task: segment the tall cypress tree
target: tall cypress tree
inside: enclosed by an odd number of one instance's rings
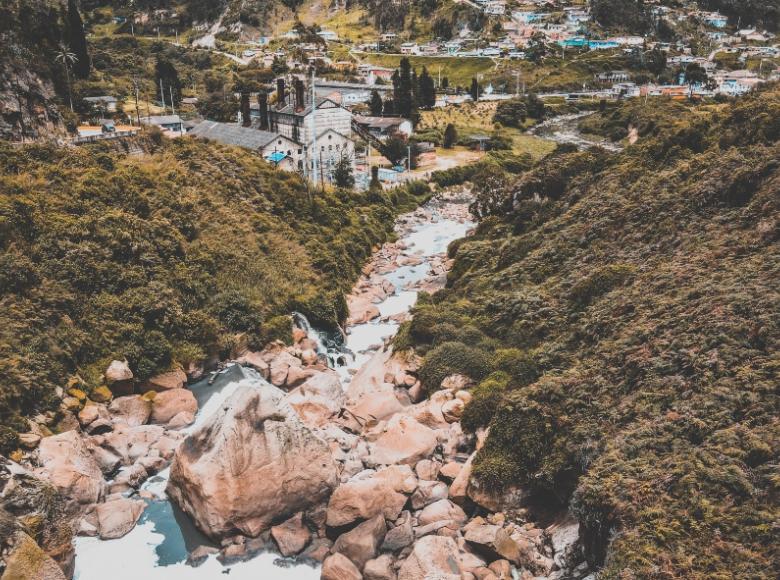
[[[85,79],[89,77],[91,67],[91,63],[82,19],[75,0],[68,0],[67,12],[66,16],[67,20],[67,33],[69,48],[76,56],[77,60],[73,66],[73,71],[78,78]]]
[[[247,127],[251,126],[251,114],[250,99],[250,95],[248,91],[245,90],[241,92],[240,105],[240,109],[242,120],[242,126]]]
[[[396,114],[406,118],[411,118],[413,113],[414,105],[414,101],[412,91],[412,72],[410,63],[408,58],[401,58],[398,74],[398,87],[396,101]]]
[[[426,67],[423,67],[422,73],[418,78],[418,101],[421,108],[430,109],[435,106],[436,98],[436,93],[433,79],[428,72]]]
[[[372,116],[381,116],[383,111],[383,104],[382,99],[377,90],[373,90],[371,94],[371,99],[369,103],[370,110]]]
[[[172,93],[174,105],[179,105],[181,98],[181,84],[177,70],[172,62],[164,58],[158,57],[156,62],[155,73],[156,86],[159,100],[170,103]],[[161,83],[164,91],[164,95],[160,95],[160,87]]]
[[[474,102],[478,101],[481,93],[481,88],[476,78],[472,78],[470,92],[471,97]]]

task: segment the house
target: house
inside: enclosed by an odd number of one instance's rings
[[[407,138],[411,136],[413,132],[413,124],[409,120],[399,117],[376,117],[356,115],[354,119],[356,123],[368,130],[373,135],[382,140],[384,140],[394,135],[400,134]]]
[[[624,82],[629,80],[630,76],[628,72],[616,70],[616,71],[603,72],[596,75],[596,80],[603,82]]]
[[[420,53],[420,48],[416,43],[409,42],[400,44],[400,50],[401,54],[412,55],[416,55]]]
[[[188,133],[196,138],[206,139],[227,145],[237,146],[253,151],[277,167],[289,171],[296,171],[299,167],[299,163],[303,158],[303,150],[299,144],[277,133],[259,130],[251,127],[244,127],[238,124],[214,122],[206,120],[199,123]]]
[[[483,10],[484,14],[494,16],[503,16],[506,12],[506,3],[501,0],[491,0],[483,5]]]
[[[288,93],[283,79],[277,79],[277,101],[274,106],[268,106],[267,102],[261,101],[255,125],[260,130],[276,133],[300,145],[303,157],[299,159],[301,168],[307,175],[316,176],[322,174],[329,177],[330,169],[344,156],[354,159],[354,141],[351,137],[352,133],[352,113],[333,100],[326,97],[317,96],[313,107],[310,91],[306,90],[303,81],[296,79],[294,89]]]
[[[715,12],[703,14],[703,21],[707,24],[713,27],[718,28],[725,28],[728,23],[727,17],[719,13]]]
[[[339,38],[336,32],[324,29],[317,32],[317,35],[324,40],[330,42],[338,41]]]
[[[104,111],[108,113],[113,113],[117,111],[117,99],[112,96],[104,95],[102,96],[86,97],[83,99],[90,107],[94,111]]]
[[[141,117],[141,124],[157,127],[164,131],[182,133],[184,130],[183,122],[179,115],[163,115],[159,116],[155,116]]]

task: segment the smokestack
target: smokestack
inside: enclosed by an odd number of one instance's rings
[[[303,81],[300,79],[296,79],[295,89],[296,93],[296,101],[297,107],[299,111],[305,109],[305,90]]]
[[[285,81],[282,77],[277,80],[277,104],[278,108],[283,108],[286,104],[285,85]]]
[[[268,100],[268,96],[266,92],[262,91],[258,94],[259,114],[259,129],[265,131],[269,130]]]

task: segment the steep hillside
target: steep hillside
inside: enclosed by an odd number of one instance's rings
[[[152,153],[135,157],[101,147],[72,150],[43,146],[12,147],[0,144],[0,427],[0,451],[15,449],[14,430],[25,430],[21,417],[52,407],[55,390],[77,374],[87,391],[101,384],[101,375],[112,358],[127,358],[138,381],[173,366],[228,354],[239,339],[256,346],[270,339],[290,337],[290,311],[299,310],[319,324],[333,327],[347,316],[343,292],[350,288],[372,247],[387,238],[396,210],[414,207],[419,200],[401,188],[389,196],[347,192],[311,193],[297,175],[273,170],[267,163],[244,151],[191,140],[169,141],[153,134],[140,144]]]
[[[41,135],[55,136],[64,132],[63,123],[58,105],[64,102],[59,98],[68,92],[68,80],[63,64],[56,61],[61,44],[73,44],[68,19],[68,2],[64,0],[6,0],[0,6],[0,138],[10,139],[35,138]],[[67,63],[73,73],[78,65],[75,61]]]
[[[478,382],[463,419],[464,428],[490,427],[490,434],[474,465],[475,478],[498,493],[518,485],[531,492],[531,508],[569,506],[580,520],[590,564],[603,567],[604,578],[775,578],[778,574],[777,534],[780,439],[778,380],[780,246],[778,242],[780,199],[780,91],[775,87],[736,103],[693,113],[679,112],[674,122],[619,154],[563,148],[521,176],[482,175],[475,181],[478,197],[473,207],[482,219],[476,235],[449,249],[456,259],[447,290],[419,303],[414,319],[399,338],[398,346],[413,345],[426,356],[419,375],[431,391],[450,373],[465,373]]]

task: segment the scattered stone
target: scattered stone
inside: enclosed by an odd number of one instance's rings
[[[446,402],[442,405],[441,410],[445,420],[450,423],[460,420],[461,417],[465,408],[465,403],[457,397],[456,399],[450,400]]]
[[[41,435],[34,433],[30,432],[28,433],[23,433],[19,434],[19,445],[24,449],[29,450],[33,450],[37,448],[42,438]]]
[[[383,554],[376,558],[368,561],[365,565],[363,572],[364,580],[396,580],[396,575],[393,566],[393,557],[387,554]]]
[[[132,394],[134,389],[133,374],[126,361],[113,360],[105,372],[105,379],[109,388],[114,395],[127,395]]]
[[[383,540],[387,531],[384,516],[380,514],[362,523],[350,531],[339,536],[336,540],[331,551],[335,553],[340,553],[346,556],[356,565],[358,569],[362,569],[367,562],[376,556],[379,546]]]
[[[461,580],[461,569],[458,557],[459,553],[456,542],[451,538],[443,536],[425,536],[415,542],[412,552],[402,564],[399,571],[398,580],[417,580],[428,578],[439,580]]]
[[[431,455],[438,442],[436,432],[421,424],[411,417],[403,415],[395,415],[388,422],[383,432],[372,446],[369,458],[369,464],[376,465],[415,464],[420,460]]]
[[[460,473],[462,469],[463,464],[453,461],[450,461],[444,465],[441,469],[438,476],[446,481],[454,481]]]
[[[118,499],[98,504],[96,510],[100,538],[104,540],[121,538],[132,530],[143,512],[146,505],[144,501],[127,499]]]
[[[185,412],[190,414],[193,418],[198,408],[197,400],[190,390],[182,388],[176,388],[160,392],[154,397],[150,419],[152,424],[166,424],[170,422],[180,413]]]
[[[108,407],[109,412],[117,421],[121,421],[130,426],[136,426],[146,424],[149,420],[152,410],[152,402],[143,398],[141,395],[131,395],[115,398]]]
[[[441,466],[439,463],[429,459],[425,459],[420,461],[419,461],[415,467],[415,471],[418,477],[422,480],[436,481]]]
[[[512,562],[519,563],[520,559],[520,547],[501,526],[489,524],[472,527],[466,531],[464,537],[467,543],[472,546],[475,550],[486,558],[491,561],[503,558]]]
[[[362,576],[358,568],[345,556],[339,553],[335,553],[324,560],[321,573],[321,580],[362,580]]]
[[[113,396],[112,391],[106,386],[102,385],[92,390],[90,395],[90,399],[96,402],[101,403],[108,403],[112,400]]]
[[[147,381],[144,385],[144,390],[151,390],[160,393],[171,390],[181,389],[186,385],[187,377],[183,370],[179,368],[174,370],[154,376]]]
[[[411,497],[411,505],[416,510],[421,509],[437,501],[447,499],[449,491],[447,486],[444,482],[424,480],[420,482],[418,487]]]
[[[406,515],[403,521],[387,531],[381,549],[384,552],[397,552],[413,543],[414,539],[414,535],[410,512],[404,512]]]
[[[271,535],[274,539],[278,547],[281,554],[286,557],[297,555],[306,547],[311,538],[311,532],[303,525],[302,513],[300,512],[283,523],[271,528]]]

